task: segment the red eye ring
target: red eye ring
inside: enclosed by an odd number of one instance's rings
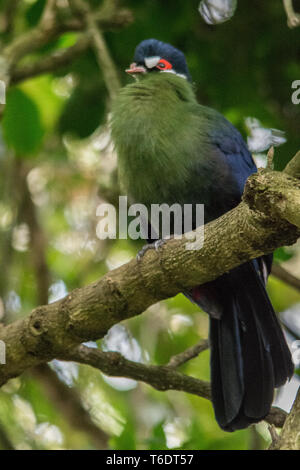
[[[160,60],[156,67],[160,70],[171,70],[173,68],[171,63],[164,59],[160,59]]]

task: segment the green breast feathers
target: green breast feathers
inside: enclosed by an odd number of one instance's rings
[[[112,136],[118,156],[120,181],[124,189],[134,200],[145,204],[166,201],[170,192],[170,187],[174,186],[174,190],[179,191],[178,182],[185,186],[191,166],[199,151],[198,145],[199,139],[200,118],[197,114],[197,103],[191,85],[184,79],[172,74],[150,74],[142,79],[123,88],[114,104],[111,123]],[[168,195],[164,193],[165,183],[168,182]]]

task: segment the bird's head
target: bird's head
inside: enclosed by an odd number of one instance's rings
[[[148,39],[141,42],[136,48],[134,56],[134,61],[126,71],[128,73],[135,76],[150,73],[159,72],[172,73],[191,81],[191,79],[184,54],[182,52],[171,45],[155,39]]]

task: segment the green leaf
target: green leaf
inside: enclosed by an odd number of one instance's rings
[[[25,17],[28,23],[31,27],[35,26],[39,21],[43,12],[46,2],[46,0],[38,0],[32,4],[27,10],[25,14]]]
[[[8,147],[13,148],[17,155],[21,156],[35,153],[39,148],[42,142],[44,132],[38,108],[32,99],[19,88],[15,88],[8,91],[7,96],[7,102],[2,123],[3,125],[3,135]]]
[[[277,249],[276,249],[274,253],[274,257],[273,258],[275,263],[279,263],[280,264],[282,262],[287,261],[293,257],[293,254],[285,249],[285,247],[281,247]]]
[[[105,111],[105,95],[101,86],[92,84],[92,86],[77,86],[67,102],[61,116],[59,124],[59,130],[61,134],[68,133],[72,134],[80,138],[85,138],[92,134],[101,123],[103,119]]]
[[[54,89],[54,81],[52,76],[47,74],[36,77],[26,81],[20,86],[21,90],[26,93],[27,96],[32,99],[37,106],[39,111],[41,120],[46,132],[52,132],[56,127],[62,109],[66,101],[66,98],[58,95]]]
[[[162,450],[166,450],[168,449],[166,441],[166,436],[163,428],[164,422],[165,421],[161,421],[152,429],[152,433],[151,437],[150,437],[147,442],[149,451],[150,450],[154,450],[158,449]]]

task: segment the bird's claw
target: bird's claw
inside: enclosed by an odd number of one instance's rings
[[[146,244],[138,253],[136,257],[139,262],[148,250],[155,249],[155,251],[158,251],[160,247],[164,245],[166,241],[162,239],[160,239],[155,242],[150,244]]]

